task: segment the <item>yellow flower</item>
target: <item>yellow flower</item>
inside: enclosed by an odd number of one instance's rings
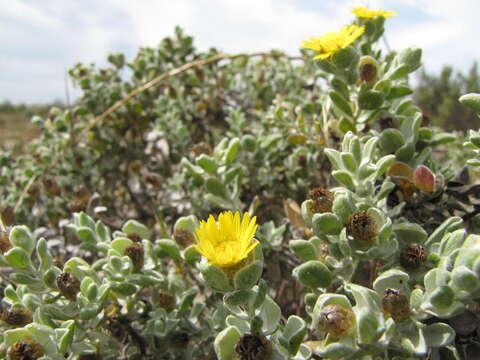
[[[256,217],[250,218],[249,213],[244,213],[242,221],[240,218],[240,213],[228,211],[220,214],[217,222],[212,215],[205,221],[201,221],[199,226],[195,232],[195,237],[197,242],[196,247],[197,251],[207,258],[210,264],[216,265],[223,268],[234,266],[244,260],[248,255],[260,242],[252,240],[258,227],[256,223]]]
[[[363,34],[365,30],[364,26],[351,25],[349,26],[345,26],[338,32],[330,32],[322,36],[315,38],[312,37],[308,40],[303,41],[303,47],[317,51],[318,55],[313,58],[316,59],[327,59],[339,50],[347,47],[354,42],[357,38]]]
[[[370,10],[364,7],[359,6],[352,9],[352,13],[356,15],[357,17],[361,18],[372,19],[378,17],[382,17],[386,18],[393,17],[397,15],[394,11],[374,10]]]

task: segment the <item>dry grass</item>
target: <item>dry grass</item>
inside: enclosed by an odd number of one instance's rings
[[[29,118],[25,112],[14,112],[12,113],[0,113],[0,148],[10,150],[16,152],[22,152],[25,145],[32,139],[39,135],[39,130],[31,123]]]

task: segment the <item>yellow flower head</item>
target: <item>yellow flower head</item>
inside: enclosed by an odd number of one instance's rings
[[[354,42],[357,38],[363,34],[365,30],[364,26],[351,25],[349,26],[345,26],[338,32],[330,32],[322,36],[315,38],[312,37],[308,40],[303,41],[303,47],[317,51],[318,55],[313,58],[316,59],[327,59],[339,50],[347,47]]]
[[[197,242],[196,247],[197,251],[207,258],[210,264],[216,265],[223,268],[234,266],[244,260],[248,255],[259,243],[258,241],[252,241],[258,226],[256,223],[256,217],[250,218],[249,213],[244,213],[242,220],[239,212],[232,213],[231,210],[220,214],[217,222],[211,214],[207,221],[201,221],[199,226],[195,232],[195,237]]]
[[[393,17],[397,15],[394,11],[374,10],[370,10],[364,7],[359,6],[352,9],[352,13],[356,15],[357,17],[361,18],[372,19],[378,17],[382,17],[386,18]]]

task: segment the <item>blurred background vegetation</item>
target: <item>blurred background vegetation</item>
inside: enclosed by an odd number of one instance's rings
[[[478,65],[475,61],[467,73],[462,73],[449,66],[444,66],[438,74],[429,72],[424,68],[416,74],[415,83],[414,101],[424,112],[431,126],[439,126],[449,131],[460,131],[464,132],[469,129],[480,129],[480,119],[469,109],[458,102],[458,98],[465,93],[480,92],[480,81]],[[45,116],[51,107],[65,108],[65,104],[58,100],[48,104],[13,104],[5,99],[0,105],[0,148],[7,149],[18,153],[24,150],[24,145],[31,139],[37,136],[39,132],[34,124],[30,120],[33,115]]]

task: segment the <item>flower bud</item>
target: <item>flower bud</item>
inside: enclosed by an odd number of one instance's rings
[[[410,271],[414,271],[419,269],[425,262],[427,257],[425,248],[418,244],[415,243],[407,245],[401,252],[400,257],[400,262],[401,266]]]
[[[30,324],[33,320],[31,311],[23,307],[13,307],[12,309],[4,311],[0,317],[0,319],[9,325],[16,327],[22,327]]]
[[[203,142],[201,142],[192,146],[192,152],[196,155],[194,156],[198,156],[202,154],[211,155],[213,151],[211,145],[207,143]]]
[[[409,299],[406,295],[395,289],[386,289],[383,296],[382,301],[382,305],[383,311],[387,314],[392,317],[395,322],[399,322],[408,319],[410,315]]]
[[[34,183],[28,188],[27,192],[28,196],[34,201],[38,200],[40,196],[40,188],[38,184],[36,183]]]
[[[244,334],[239,340],[236,345],[235,350],[239,356],[240,360],[265,360],[270,359],[272,350],[270,342],[262,335],[252,334]]]
[[[144,174],[144,178],[146,182],[146,183],[150,184],[153,188],[158,189],[160,189],[162,184],[162,178],[160,175],[150,172]]]
[[[312,200],[310,207],[310,211],[313,213],[317,213],[332,212],[332,208],[333,204],[334,196],[330,191],[323,187],[317,187],[310,191],[309,195]]]
[[[78,357],[78,360],[101,360],[101,356],[97,353],[89,353],[87,354],[83,354]]]
[[[160,307],[168,311],[175,309],[176,305],[176,300],[175,295],[168,291],[160,289],[157,293],[156,296],[155,303]]]
[[[135,174],[138,175],[141,173],[142,168],[142,164],[141,160],[133,160],[135,161],[131,161],[128,165],[130,171]]]
[[[44,355],[44,351],[41,345],[37,342],[30,339],[29,340],[16,342],[9,350],[8,355],[10,360],[35,360],[40,358]]]
[[[11,243],[8,235],[6,231],[0,231],[0,255],[2,255],[6,253],[11,247],[12,249],[12,245]]]
[[[195,241],[194,235],[189,231],[185,229],[180,228],[176,228],[173,235],[175,242],[183,248],[186,248],[194,243]]]
[[[184,332],[175,332],[170,339],[170,346],[176,349],[181,349],[187,347],[190,340],[190,337],[188,333]]]
[[[72,274],[68,272],[65,272],[60,274],[57,278],[57,286],[64,297],[72,301],[75,301],[77,295],[80,291],[80,281]]]
[[[371,85],[376,82],[378,75],[378,71],[379,65],[377,61],[373,58],[369,56],[365,56],[360,59],[359,64],[359,68],[360,80],[367,83]]]
[[[126,235],[128,236],[127,237],[131,240],[136,243],[140,243],[142,240],[141,236],[136,233],[130,233]]]
[[[178,96],[176,89],[172,85],[168,85],[168,96],[172,99],[176,99]]]
[[[57,182],[54,178],[45,178],[43,181],[43,186],[46,193],[52,196],[58,196],[61,194],[61,190],[60,187]]]
[[[377,225],[375,221],[368,213],[364,212],[357,212],[350,216],[347,226],[347,232],[349,236],[353,237],[354,240],[359,242],[363,244],[372,244],[374,240],[377,235]]]
[[[3,222],[4,226],[11,226],[15,224],[15,212],[13,207],[11,206],[5,206],[0,208],[0,213],[1,221]]]
[[[136,273],[137,272],[141,270],[144,264],[144,251],[143,247],[141,243],[135,242],[125,248],[124,255],[129,257],[132,261],[133,265],[133,269]]]
[[[394,120],[392,117],[388,116],[387,117],[383,117],[378,121],[380,126],[381,131],[392,128],[394,127]]]
[[[323,330],[332,336],[337,337],[342,337],[349,334],[353,330],[355,323],[355,319],[354,315],[352,311],[341,306],[337,304],[331,304],[324,306],[320,314],[319,324]]]
[[[85,211],[87,208],[89,203],[92,196],[91,192],[86,188],[85,187],[81,187],[75,191],[75,196],[74,200],[70,205],[70,210],[73,212],[78,212]]]

